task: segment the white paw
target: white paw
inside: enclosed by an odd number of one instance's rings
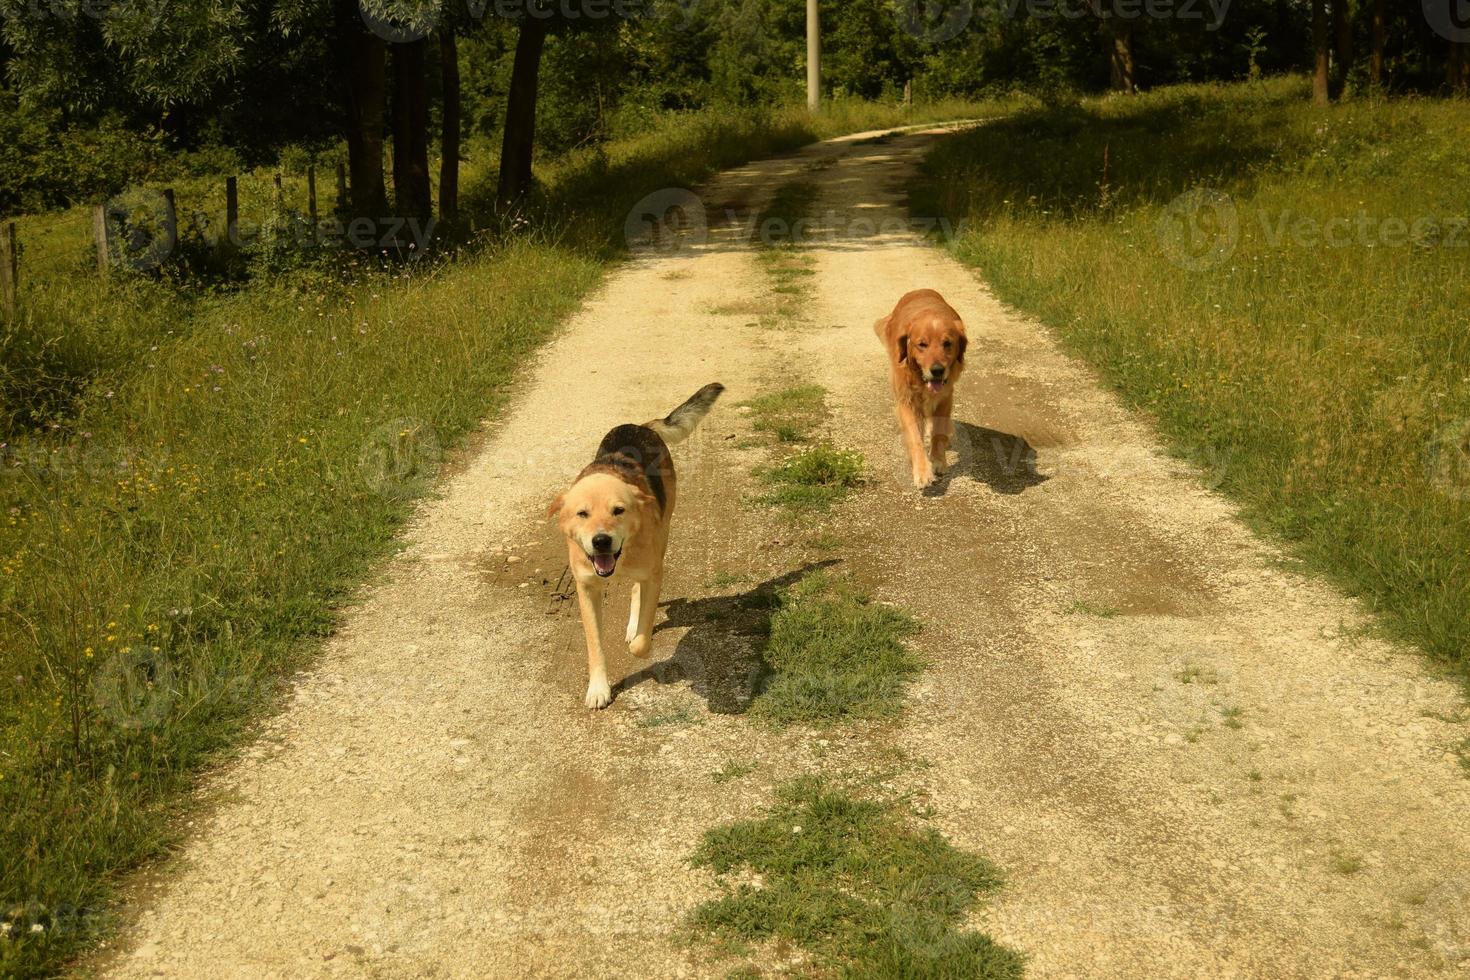
[[[612,694],[607,678],[590,679],[585,698],[585,704],[587,708],[597,710],[607,707],[612,701]]]
[[[923,470],[916,470],[913,474],[913,480],[916,488],[922,490],[932,485],[935,481],[935,475],[932,468],[927,467]]]
[[[647,636],[633,636],[629,642],[629,652],[635,657],[642,658],[646,658],[649,654],[651,650],[651,638]]]

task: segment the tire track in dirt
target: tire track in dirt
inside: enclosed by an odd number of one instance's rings
[[[1011,883],[972,923],[1029,954],[1035,976],[1418,975],[1434,970],[1447,950],[1445,889],[1470,880],[1469,785],[1443,750],[1459,732],[1422,712],[1451,712],[1456,694],[1399,651],[1352,635],[1361,615],[1326,587],[1284,572],[1188,467],[1161,456],[1151,435],[1038,327],[1001,308],[964,268],[908,234],[858,235],[850,217],[903,218],[902,192],[932,134],[873,141],[852,137],[723,174],[702,193],[713,215],[754,212],[781,181],[813,180],[836,215],[834,238],[813,244],[815,297],[804,327],[776,332],[757,325],[767,289],[737,228],[715,227],[707,244],[634,257],[527,371],[515,409],[409,530],[406,552],[385,570],[255,746],[209,782],[210,814],[176,860],[138,888],[141,913],[96,969],[117,976],[720,976],[722,965],[676,939],[683,918],[714,886],[684,860],[707,827],[757,811],[775,784],[799,772],[886,769],[900,754],[927,760],[902,776],[953,842],[998,860]],[[925,621],[918,645],[931,662],[902,723],[772,735],[729,713],[748,695],[753,598],[832,557],[804,530],[742,505],[765,451],[747,446],[738,401],[796,381],[825,384],[834,412],[825,437],[865,452],[874,482],[836,511],[840,566]],[[564,551],[543,511],[612,424],[659,414],[711,379],[731,390],[690,443],[675,451],[682,479],[661,625],[648,663],[609,643],[610,674],[629,678],[606,713],[581,708],[586,665],[574,604],[557,600]],[[939,500],[906,489],[872,320],[917,285],[938,286],[968,319],[972,361],[957,398],[959,464]],[[757,766],[745,777],[718,784],[709,775],[731,761]],[[1332,871],[1333,848],[1361,855],[1361,871]],[[607,621],[625,619],[627,595],[618,589]],[[750,579],[740,586],[712,584],[721,572]]]

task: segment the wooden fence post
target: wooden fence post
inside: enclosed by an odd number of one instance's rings
[[[238,226],[239,218],[237,176],[226,177],[226,240],[229,245],[233,246],[238,244]]]
[[[110,265],[110,251],[108,239],[108,225],[107,206],[103,204],[95,207],[93,218],[93,230],[96,248],[98,271],[105,276],[108,272]]]
[[[0,226],[0,307],[7,318],[13,319],[16,315],[16,301],[18,266],[18,252],[14,222],[8,222]]]
[[[313,165],[308,167],[307,172],[308,206],[308,215],[310,223],[315,226],[318,220],[315,169]]]
[[[338,162],[337,167],[337,183],[336,206],[338,214],[346,214],[348,210],[348,191],[346,167],[344,163]]]
[[[279,209],[283,204],[283,193],[282,176],[278,173],[273,176],[276,204]]]

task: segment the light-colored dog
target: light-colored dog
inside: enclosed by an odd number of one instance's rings
[[[590,708],[601,709],[613,700],[601,644],[603,602],[607,582],[617,576],[632,581],[632,601],[626,637],[632,655],[645,658],[651,650],[651,634],[664,574],[664,561],[676,495],[676,477],[668,446],[686,440],[724,390],[722,384],[708,384],[665,418],[640,425],[620,425],[604,436],[595,458],[550,508],[568,542],[568,563],[575,578],[588,653],[589,681],[584,703]]]
[[[953,432],[952,412],[954,387],[963,371],[967,339],[965,327],[956,311],[933,289],[920,289],[905,294],[891,313],[875,322],[875,331],[889,354],[891,387],[915,486],[923,490],[945,472],[948,449]]]

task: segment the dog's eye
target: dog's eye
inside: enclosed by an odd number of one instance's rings
[[[943,345],[945,349],[950,349],[952,346],[952,341],[946,340]]]
[[[920,350],[926,350],[928,346],[929,346],[927,342],[921,342],[918,346]]]
[[[621,506],[616,506],[612,508],[612,513],[615,517],[621,515],[625,513],[625,508]]]
[[[579,518],[586,519],[590,517],[590,513],[585,509],[583,510],[579,510],[576,515]]]

